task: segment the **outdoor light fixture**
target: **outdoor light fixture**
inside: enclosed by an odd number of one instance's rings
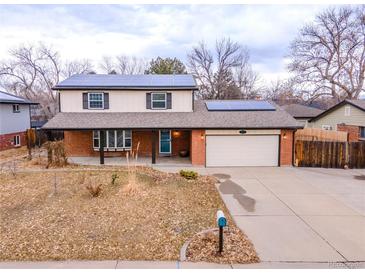
[[[204,140],[204,134],[201,134],[201,140]]]
[[[240,135],[241,134],[243,134],[247,133],[247,131],[243,129],[239,130]]]
[[[286,139],[287,137],[285,132],[283,135],[283,139]]]
[[[177,138],[178,137],[180,137],[181,133],[180,131],[173,131],[173,136]]]

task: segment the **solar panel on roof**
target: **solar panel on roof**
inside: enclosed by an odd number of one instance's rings
[[[206,102],[207,109],[210,111],[273,111],[276,109],[269,102],[263,101],[246,101],[240,100],[242,101],[216,101]]]
[[[84,87],[100,86],[111,87],[119,87],[117,86],[126,87],[195,87],[196,85],[195,81],[192,75],[187,74],[181,75],[151,75],[153,74],[145,75],[111,75],[89,74],[77,74],[79,75],[74,75],[58,84],[57,87],[75,87],[79,86]]]

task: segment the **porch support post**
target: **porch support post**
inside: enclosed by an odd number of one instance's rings
[[[105,143],[104,145],[105,137],[105,132],[104,130],[100,130],[100,148],[99,152],[100,156],[100,164],[104,165],[104,149]]]
[[[156,162],[156,138],[157,132],[156,130],[152,130],[152,164],[155,164]]]

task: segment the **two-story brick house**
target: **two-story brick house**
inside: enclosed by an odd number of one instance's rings
[[[3,150],[15,147],[19,147],[25,144],[25,131],[30,128],[31,119],[30,114],[30,105],[36,104],[26,99],[4,92],[0,91],[0,150]]]
[[[64,130],[64,139],[68,156],[98,156],[103,163],[103,157],[119,156],[139,146],[139,156],[150,157],[153,164],[161,157],[179,157],[180,151],[188,151],[192,165],[217,166],[268,166],[291,165],[293,150],[293,134],[296,129],[303,127],[288,114],[273,103],[262,101],[212,101],[194,100],[194,93],[198,88],[192,75],[104,75],[90,74],[88,75],[75,75],[59,83],[53,88],[59,91],[60,101],[60,112],[42,128],[48,130]]]

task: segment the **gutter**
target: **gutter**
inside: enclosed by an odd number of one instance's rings
[[[53,89],[52,90],[101,90],[198,90],[198,87],[194,86],[177,86],[173,87],[159,86],[143,86],[139,87],[133,86],[134,87],[118,86],[55,86],[51,88]]]

